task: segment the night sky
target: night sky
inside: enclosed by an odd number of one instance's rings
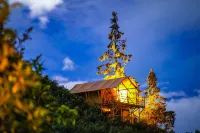
[[[74,84],[100,80],[104,77],[96,75],[96,67],[101,64],[97,57],[102,56],[109,42],[108,38],[111,14],[115,10],[118,14],[120,30],[125,33],[123,38],[127,40],[127,49],[126,53],[134,55],[125,69],[126,74],[135,78],[140,83],[142,91],[146,86],[146,78],[151,68],[153,68],[158,77],[158,85],[161,89],[162,95],[168,98],[168,110],[176,110],[176,116],[175,131],[178,133],[200,129],[200,50],[200,0],[127,0],[125,1],[117,0],[47,0],[43,1],[31,0],[9,0],[11,3],[17,1],[22,2],[24,7],[13,9],[10,18],[9,26],[18,30],[18,34],[23,33],[28,27],[32,26],[35,28],[31,34],[32,40],[25,42],[26,49],[24,59],[28,59],[33,58],[41,53],[43,54],[44,65],[46,69],[43,73],[49,75],[51,79],[57,80],[60,84],[72,88]]]

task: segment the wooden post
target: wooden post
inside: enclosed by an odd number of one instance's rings
[[[139,110],[138,114],[139,112],[139,122],[140,120],[140,106],[138,110]]]

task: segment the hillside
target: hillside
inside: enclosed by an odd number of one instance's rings
[[[62,133],[60,132],[75,133],[125,133],[133,133],[131,132],[140,133],[149,133],[156,132],[154,133],[161,132],[165,132],[160,129],[148,126],[144,124],[135,124],[131,125],[127,123],[122,123],[120,122],[120,118],[113,120],[110,119],[105,117],[105,115],[101,113],[100,109],[95,108],[90,106],[85,103],[83,98],[70,93],[67,89],[63,87],[58,85],[56,82],[49,79],[46,75],[43,79],[43,83],[50,85],[51,87],[50,86],[51,93],[56,100],[57,104],[60,105],[64,104],[71,108],[75,108],[78,112],[78,117],[75,126],[68,127],[62,126],[57,125],[57,124],[53,125],[53,132]]]

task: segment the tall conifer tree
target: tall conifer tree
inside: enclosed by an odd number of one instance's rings
[[[152,68],[151,70],[150,68],[149,76],[148,74],[147,80],[148,88],[144,91],[146,95],[146,103],[145,108],[141,115],[141,119],[147,123],[147,124],[155,126],[163,127],[164,126],[167,132],[168,131],[169,131],[172,126],[173,128],[175,117],[175,113],[172,111],[166,111],[166,101],[167,99],[160,95],[160,90],[161,89],[157,88],[157,78],[155,73]]]
[[[120,31],[119,30],[118,19],[117,14],[116,12],[112,12],[111,27],[110,25],[111,31],[108,38],[110,41],[109,45],[107,46],[108,50],[104,53],[105,54],[98,59],[101,61],[101,62],[107,60],[108,60],[108,62],[103,64],[98,67],[97,66],[98,71],[97,74],[103,74],[107,76],[103,79],[110,79],[124,77],[126,76],[124,72],[124,68],[127,63],[129,62],[132,55],[128,54],[125,54],[124,52],[126,48],[126,40],[121,39],[121,38],[124,33]]]

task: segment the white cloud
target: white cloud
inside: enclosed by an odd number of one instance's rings
[[[185,97],[186,96],[185,92],[181,91],[177,92],[163,92],[162,90],[161,95],[164,96],[166,98],[180,97]]]
[[[74,70],[75,66],[75,64],[69,57],[65,57],[65,60],[64,58],[63,63],[64,65],[62,69],[65,70]]]
[[[62,4],[65,2],[62,0],[9,0],[10,3],[20,2],[21,3],[29,8],[30,12],[31,19],[32,18],[38,18],[40,20],[40,24],[41,28],[46,28],[46,25],[49,21],[47,17],[47,13],[51,12],[52,11],[57,8],[57,6]]]
[[[59,82],[67,82],[68,80],[69,79],[62,76],[56,75],[54,77],[53,75],[53,79]]]
[[[31,17],[35,17],[44,15],[49,12],[53,10],[59,5],[63,3],[63,0],[9,0],[10,3],[19,2],[25,5],[26,7],[27,5],[30,10],[30,13]]]
[[[63,85],[65,87],[70,90],[71,89],[75,86],[73,85],[85,83],[88,81],[76,80],[78,81],[69,81],[68,78],[58,75],[56,75],[52,77],[54,81],[55,80],[60,84],[58,85]]]
[[[50,21],[49,20],[46,16],[41,16],[40,18],[39,16],[40,24],[41,29],[42,28],[46,28],[46,24]]]
[[[175,126],[175,131],[178,133],[183,133],[187,131],[190,132],[194,132],[196,128],[197,129],[200,130],[200,98],[200,94],[199,92],[197,96],[189,97],[185,97],[178,99],[172,99],[168,102],[167,103],[167,109],[175,111],[176,115]],[[200,91],[199,89],[197,92]]]

